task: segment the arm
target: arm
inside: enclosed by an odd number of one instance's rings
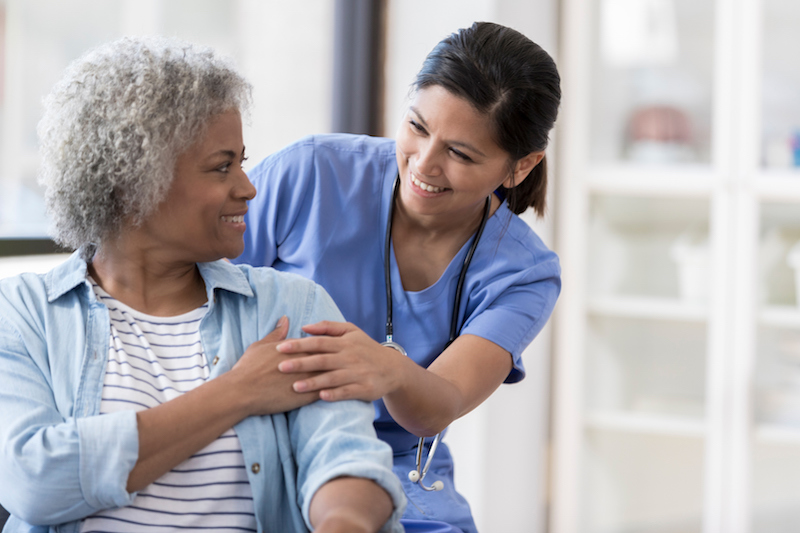
[[[139,457],[128,478],[127,491],[134,492],[142,489],[207,445],[243,419],[252,415],[268,415],[293,409],[319,399],[317,392],[298,394],[291,391],[289,379],[279,379],[274,358],[276,343],[285,338],[290,323],[284,318],[273,332],[251,345],[231,370],[172,400],[153,408],[138,412]]]
[[[40,369],[47,359],[32,354],[47,353],[47,347],[29,345],[35,335],[26,335],[27,342],[0,316],[0,357],[4,370],[0,375],[0,475],[0,498],[11,513],[30,524],[50,525],[63,523],[82,518],[100,509],[123,506],[131,502],[131,494],[194,453],[249,413],[282,410],[281,397],[303,397],[306,403],[315,400],[316,394],[298,395],[291,391],[290,382],[284,375],[284,390],[268,399],[264,394],[264,381],[275,383],[275,342],[284,338],[287,324],[259,343],[254,343],[231,371],[203,385],[190,394],[145,412],[124,411],[106,415],[64,418],[50,380]],[[69,351],[70,339],[61,339]],[[76,414],[84,407],[75,406]]]
[[[315,493],[310,506],[310,520],[317,533],[370,533],[378,531],[391,515],[393,508],[392,501],[388,493],[371,480],[359,478],[342,477],[330,481],[324,485]]]
[[[400,482],[392,471],[392,450],[388,444],[378,439],[373,426],[374,410],[372,405],[363,401],[345,401],[341,402],[316,402],[287,414],[291,447],[297,470],[298,501],[306,524],[325,532],[348,531],[402,531],[398,521],[405,508],[406,501]],[[312,303],[305,307],[311,311],[305,318],[309,321],[342,318],[329,295],[317,285]]]
[[[319,391],[322,400],[335,401],[347,399],[375,400],[382,397],[392,417],[405,429],[419,436],[429,436],[440,432],[456,419],[464,415],[482,403],[507,377],[513,365],[509,352],[489,341],[473,335],[462,335],[426,369],[393,349],[381,346],[352,324],[322,322],[303,328],[306,332],[317,336],[283,342],[278,345],[278,350],[284,353],[309,355],[305,357],[289,359],[279,364],[279,369],[284,372],[324,372],[317,376],[297,381],[294,386],[298,392]]]

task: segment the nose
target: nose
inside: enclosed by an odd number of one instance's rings
[[[429,176],[433,176],[439,173],[440,169],[439,157],[440,151],[433,142],[425,142],[427,143],[422,143],[418,150],[416,162],[416,170],[420,173]]]
[[[256,195],[256,189],[243,169],[240,169],[238,173],[239,175],[239,181],[234,191],[235,197],[244,199],[247,201],[252,200]]]

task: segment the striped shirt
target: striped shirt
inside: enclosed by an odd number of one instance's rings
[[[202,530],[210,533],[257,531],[251,488],[248,481],[240,444],[236,433],[232,429],[138,493],[131,505],[102,511],[88,517],[82,522],[81,533],[110,532],[139,532],[158,533],[183,530]],[[209,366],[200,340],[199,325],[208,310],[207,304],[182,315],[170,317],[155,317],[138,312],[113,298],[90,278],[95,294],[108,308],[111,326],[108,360],[104,380],[100,412],[104,414],[124,410],[142,410],[159,405],[197,387],[209,378]]]

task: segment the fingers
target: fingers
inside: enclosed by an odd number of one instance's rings
[[[368,383],[363,383],[352,381],[352,377],[345,372],[329,372],[319,376],[295,382],[292,387],[295,392],[300,393],[318,393],[318,397],[323,400],[328,402],[355,399],[367,401],[371,401],[380,397]]]
[[[338,341],[338,337],[331,337],[323,336],[321,337],[308,337],[301,339],[290,339],[277,345],[276,348],[279,352],[286,354],[302,353],[331,353],[339,350],[340,346]]]
[[[329,371],[343,366],[344,361],[337,362],[335,357],[332,357],[326,354],[320,355],[310,355],[303,357],[293,358],[282,361],[278,364],[278,371],[285,373],[295,373],[302,372],[307,373]]]
[[[284,314],[278,321],[273,331],[268,334],[256,343],[270,343],[283,341],[287,337],[289,326],[289,320]]]
[[[337,337],[354,330],[358,329],[355,325],[343,322],[322,321],[317,323],[306,325],[302,327],[303,331],[312,335],[324,335]]]

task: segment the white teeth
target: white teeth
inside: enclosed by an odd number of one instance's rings
[[[413,176],[411,176],[411,179],[414,184],[420,188],[428,192],[437,193],[441,192],[445,190],[444,188],[436,187],[426,183],[420,181]]]
[[[242,215],[238,216],[223,216],[221,217],[224,222],[235,223],[243,223],[244,221],[244,217],[245,216]]]

